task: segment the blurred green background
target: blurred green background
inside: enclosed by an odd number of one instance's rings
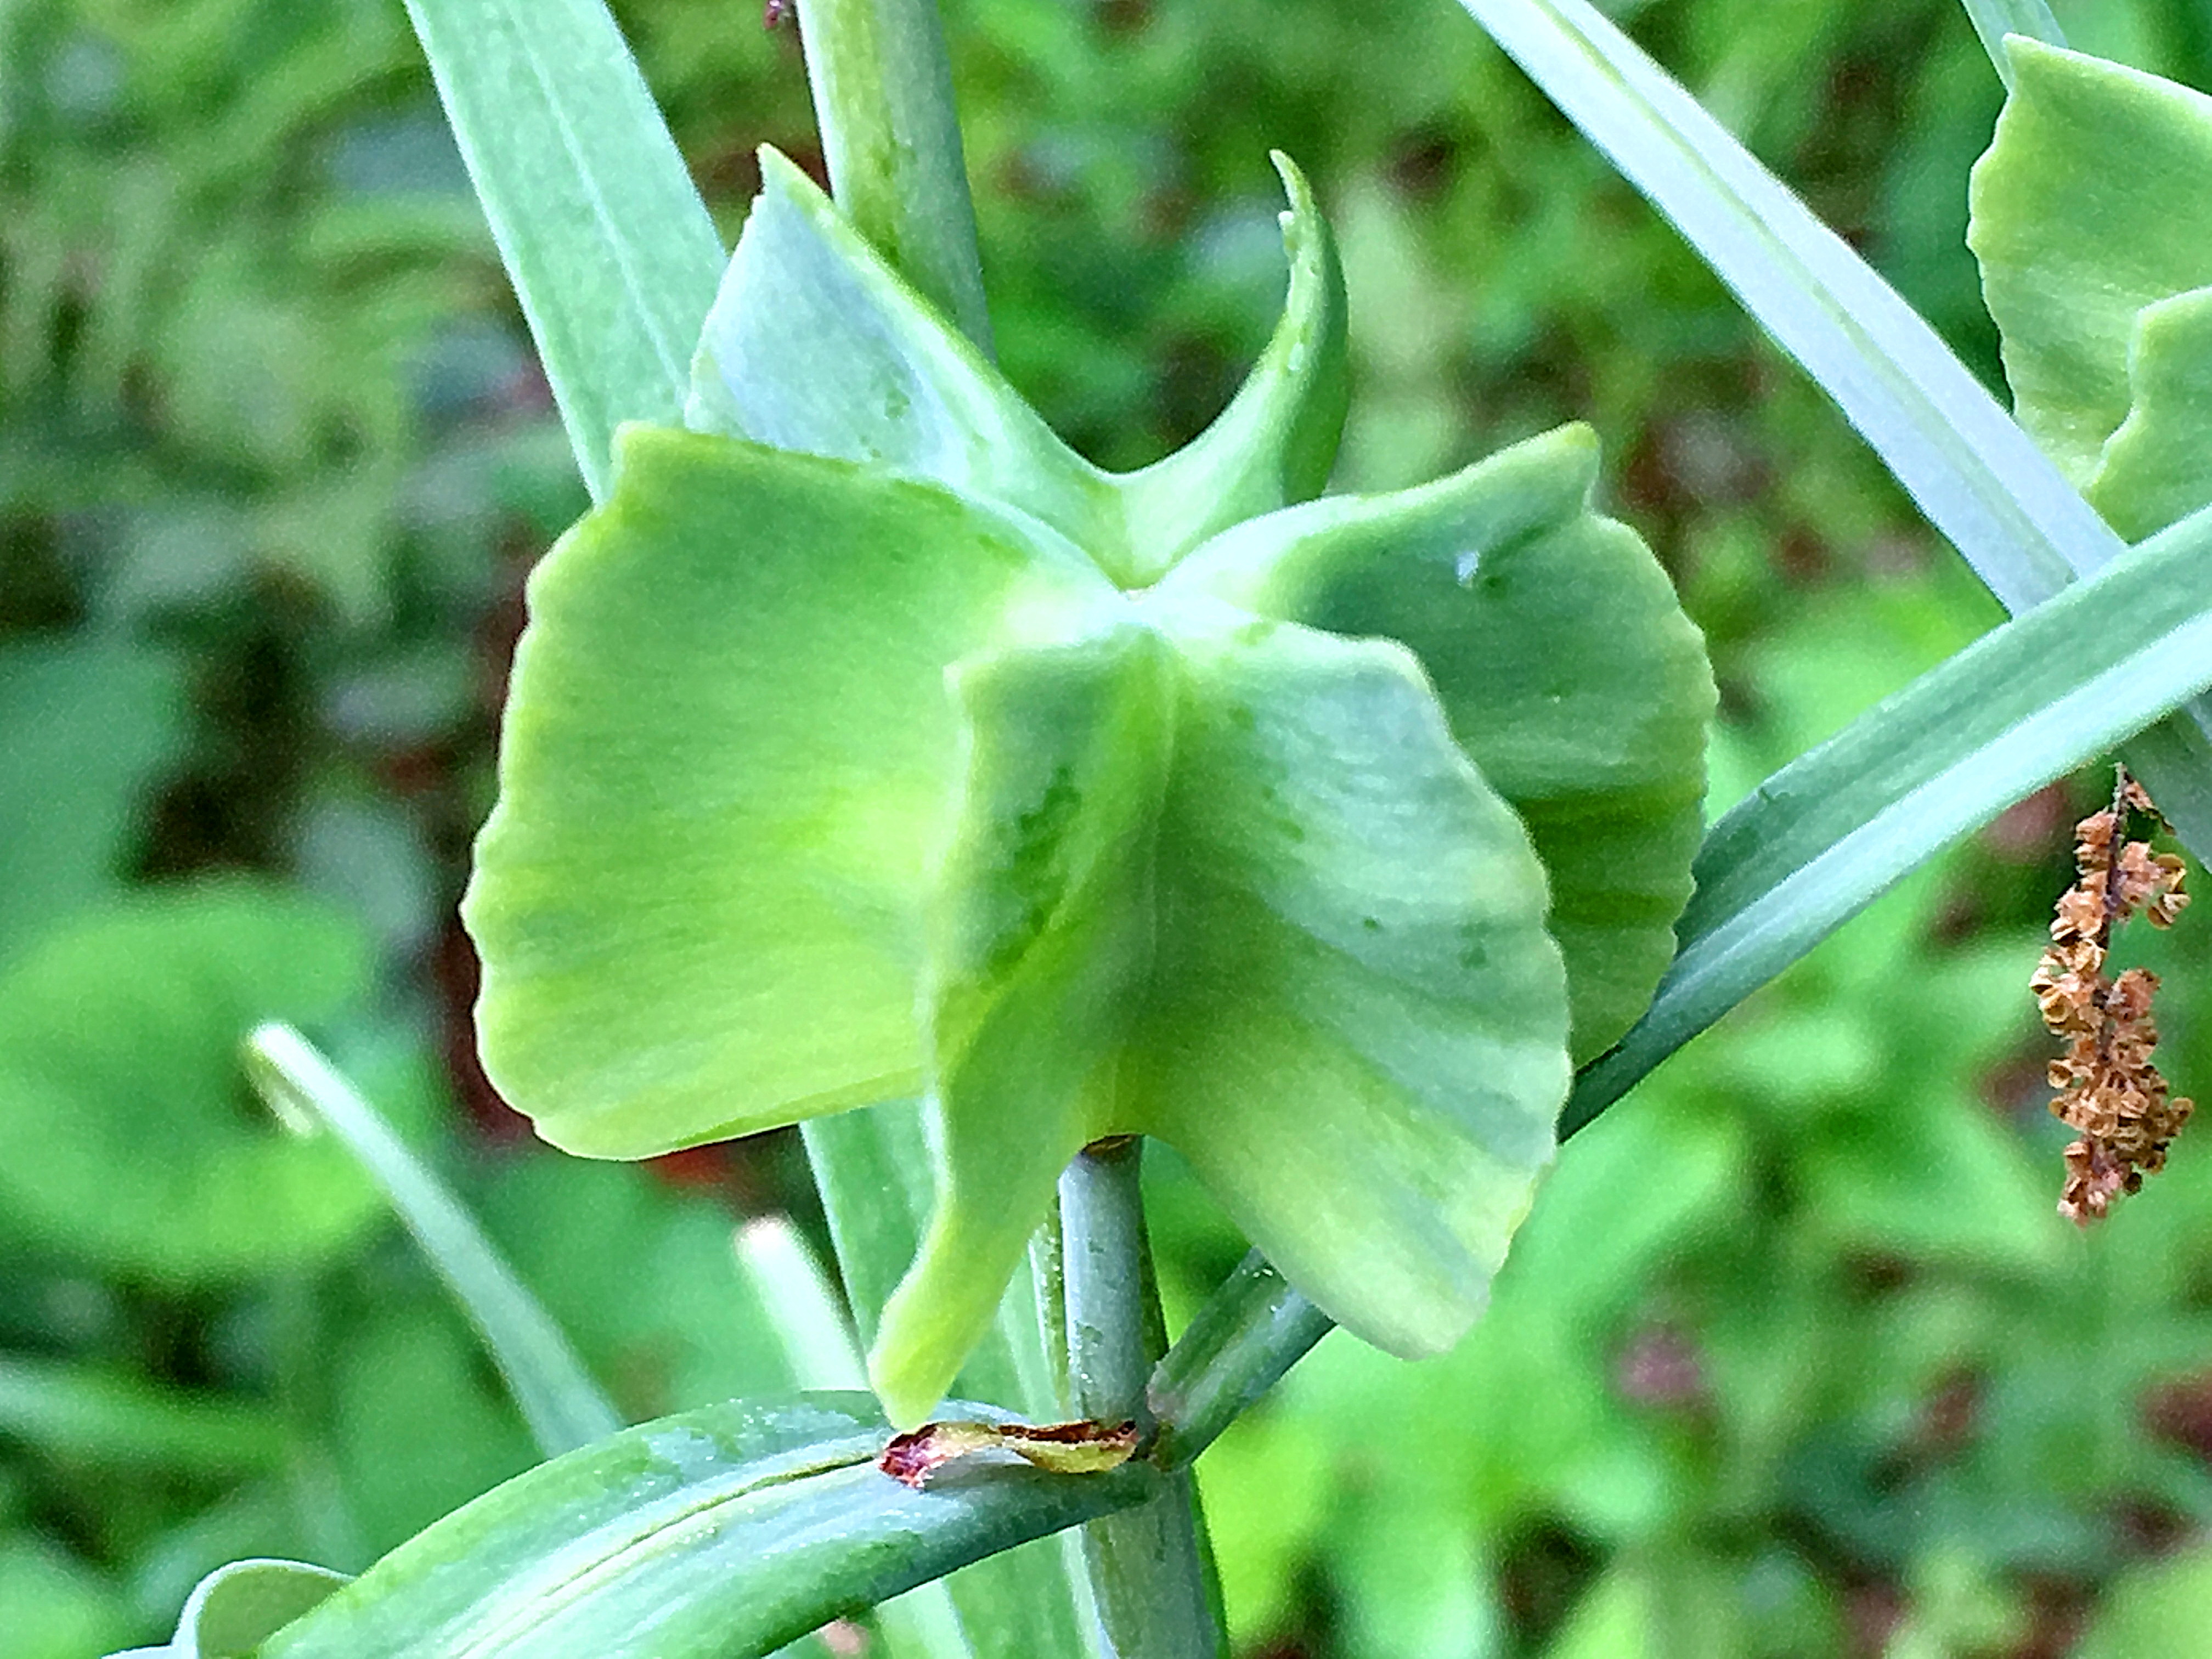
[[[246,1094],[229,1055],[245,1022],[273,1012],[314,1030],[465,1193],[633,1415],[780,1385],[729,1248],[739,1217],[782,1209],[820,1226],[788,1133],[631,1168],[570,1162],[535,1145],[470,1060],[471,956],[452,911],[489,795],[496,710],[525,573],[584,496],[398,0],[7,0],[0,5],[0,1648],[12,1659],[71,1659],[164,1635],[194,1579],[233,1556],[289,1554],[354,1570],[532,1455],[477,1344],[364,1182],[327,1145],[283,1140]],[[2095,776],[2033,799],[1893,895],[1659,1073],[1565,1153],[1474,1336],[1452,1358],[1409,1367],[1334,1336],[1200,1464],[1239,1656],[1307,1659],[1776,1655],[2203,1656],[2212,1633],[2212,1134],[2091,1237],[2056,1220],[2059,1145],[2027,980]],[[1271,145],[1313,176],[1345,245],[1358,380],[1338,488],[1403,485],[1571,417],[1601,433],[1611,505],[1650,538],[1711,641],[1723,690],[1715,807],[1998,618],[1820,396],[1762,341],[1704,270],[1447,0],[948,0],[999,340],[1011,375],[1095,459],[1137,465],[1201,427],[1266,336],[1282,286]],[[1609,8],[1995,380],[1994,341],[1962,242],[1966,170],[1987,139],[2000,88],[1954,0],[1662,0]],[[617,7],[701,184],[733,234],[766,141],[817,166],[796,43],[742,0],[639,0]],[[2212,86],[2212,11],[2199,0],[2087,0],[2057,8],[2079,46]],[[2180,1091],[2212,1089],[2212,915],[2123,948],[2165,973],[2163,1060]],[[1164,1286],[1179,1318],[1243,1249],[1168,1154],[1151,1169]]]

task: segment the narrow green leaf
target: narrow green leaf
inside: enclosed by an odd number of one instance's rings
[[[765,1310],[771,1334],[788,1360],[796,1385],[804,1391],[849,1390],[866,1387],[865,1367],[843,1310],[822,1266],[794,1226],[782,1217],[764,1217],[745,1223],[737,1232],[735,1246],[740,1267]]]
[[[1995,68],[2008,88],[2014,84],[2014,70],[2004,45],[2006,35],[2021,35],[2063,47],[2066,43],[2063,30],[2045,0],[1963,0],[1964,6]]]
[[[260,1659],[519,1659],[538,1655],[653,1653],[654,1659],[753,1659],[838,1616],[856,1612],[1002,1549],[1152,1497],[1164,1477],[1140,1461],[1099,1475],[1052,1475],[1023,1464],[977,1463],[914,1492],[873,1466],[889,1431],[866,1396],[824,1395],[785,1403],[735,1401],[645,1425],[528,1472],[442,1520],[264,1644]],[[1003,1413],[963,1403],[959,1414],[1003,1421]]]
[[[204,1478],[282,1468],[293,1448],[283,1422],[265,1410],[228,1400],[196,1397],[158,1387],[126,1373],[81,1363],[0,1355],[0,1435],[70,1461],[121,1470],[163,1469]]]
[[[373,1177],[482,1337],[542,1451],[551,1457],[604,1437],[621,1427],[621,1418],[585,1370],[567,1339],[450,1191],[406,1147],[368,1102],[295,1030],[283,1024],[264,1024],[249,1037],[244,1054],[252,1079],[280,1114],[332,1133]]]
[[[766,1216],[740,1227],[734,1242],[740,1267],[766,1313],[771,1332],[787,1359],[797,1385],[803,1391],[853,1390],[866,1388],[865,1364],[835,1288],[805,1238],[787,1218]],[[891,1659],[975,1659],[946,1583],[923,1584],[877,1609],[876,1626]],[[811,1657],[823,1650],[811,1641],[803,1650]],[[1039,1659],[1053,1650],[1038,1648]],[[799,1649],[785,1650],[798,1659]]]
[[[726,259],[718,235],[617,25],[601,0],[408,0],[408,8],[478,196],[538,349],[585,481],[596,499],[609,487],[613,432],[624,421],[676,422],[684,404],[691,354]]]
[[[1713,828],[1697,864],[1698,890],[1682,921],[1682,948],[1648,1012],[1620,1045],[1579,1077],[1563,1124],[1569,1133],[1918,864],[2008,805],[2112,747],[2212,683],[2212,507],[2139,546],[2106,570],[1978,641],[1771,778]]]
[[[171,1642],[161,1647],[113,1656],[110,1659],[254,1659],[264,1640],[320,1604],[349,1581],[345,1575],[306,1563],[254,1559],[227,1564],[202,1579],[187,1601]]]
[[[934,1165],[924,1112],[917,1101],[895,1101],[848,1112],[806,1119],[800,1126],[817,1188],[823,1197],[845,1291],[862,1348],[872,1345],[885,1304],[914,1258],[934,1195]],[[963,1391],[976,1398],[1000,1399],[997,1388],[972,1386]],[[1022,1402],[1026,1408],[1049,1412],[1051,1401]]]
[[[2121,544],[1923,319],[1857,255],[1588,0],[1461,0],[1554,102],[1683,234],[1761,325],[1828,392],[1939,531],[1949,538],[2008,610],[2019,612],[2116,556]]]
[[[1683,234],[1771,336],[1827,392],[1928,517],[2014,616],[2110,562],[2125,546],[1911,307],[1858,256],[1588,0],[1461,0],[1556,104]],[[2185,709],[2130,760],[2181,835],[2201,854],[2212,854],[2212,769],[2173,763],[2191,752],[2212,752],[2212,703]]]
[[[807,1121],[800,1127],[831,1227],[841,1270],[864,1343],[873,1343],[884,1304],[914,1261],[935,1196],[935,1162],[920,1104],[900,1101]],[[997,1554],[952,1575],[945,1583],[976,1659],[1091,1659],[1091,1647],[1080,1632],[1092,1620],[1076,1598],[1076,1546],[1066,1538],[1042,1540]],[[1012,1406],[1034,1422],[1066,1415],[1050,1380],[1034,1287],[1018,1275],[1000,1302],[995,1324],[967,1358],[954,1387],[961,1396]]]

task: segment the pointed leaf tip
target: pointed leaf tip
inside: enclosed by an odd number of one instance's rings
[[[1036,517],[1081,545],[1123,586],[1148,586],[1199,541],[1236,520],[1318,494],[1333,465],[1347,398],[1345,295],[1334,246],[1307,182],[1285,155],[1273,156],[1291,205],[1283,218],[1290,278],[1284,314],[1243,388],[1221,416],[1184,450],[1134,474],[1103,472],[1066,447],[988,361],[891,269],[802,172],[772,149],[762,150],[763,185],[700,340],[684,419],[692,428],[877,465],[934,480]]]
[[[1185,448],[1122,480],[1137,586],[1156,581],[1204,539],[1238,522],[1318,495],[1334,467],[1349,402],[1347,307],[1342,270],[1333,236],[1305,178],[1286,155],[1271,152],[1290,205],[1282,216],[1289,279],[1284,311],[1262,354],[1230,405]]]

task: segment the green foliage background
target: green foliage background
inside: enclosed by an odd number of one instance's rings
[[[350,1570],[529,1460],[526,1437],[459,1318],[357,1179],[324,1147],[276,1142],[221,1057],[271,997],[317,1030],[473,1201],[629,1413],[643,1415],[780,1384],[727,1243],[739,1215],[786,1208],[818,1225],[788,1134],[637,1169],[566,1161],[531,1144],[468,1061],[469,957],[451,918],[471,834],[488,806],[498,695],[526,568],[584,497],[398,5],[385,0],[17,0],[0,7],[0,1631],[17,1659],[68,1659],[163,1634],[195,1578],[236,1555],[297,1555]],[[1409,1368],[1335,1335],[1200,1464],[1239,1654],[1378,1659],[1694,1655],[2186,1653],[2211,1622],[2212,1356],[2212,1146],[2181,1142],[2172,1170],[2087,1240],[2053,1218],[2061,1131],[2043,1114],[2042,1039],[2024,985],[2095,777],[2030,801],[1897,892],[1646,1084],[1565,1154],[1475,1335],[1451,1358]],[[1654,542],[1711,641],[1723,689],[1714,806],[1998,619],[1834,413],[1455,6],[1419,0],[952,0],[948,8],[1002,358],[1055,425],[1102,463],[1140,464],[1204,424],[1267,334],[1281,284],[1272,144],[1313,177],[1345,244],[1358,380],[1340,489],[1410,483],[1570,417],[1603,434],[1611,504]],[[1608,7],[1994,378],[1994,340],[1964,246],[1965,175],[1997,110],[1999,86],[1953,0],[1664,0]],[[764,141],[814,158],[796,42],[723,0],[641,0],[619,9],[700,180],[733,233]],[[2191,0],[2058,5],[2077,46],[2212,86],[2212,14]],[[2212,1090],[2212,915],[2128,947],[2165,974],[2165,1067],[2184,1091]],[[1158,1247],[1173,1319],[1243,1249],[1164,1155],[1152,1169]]]

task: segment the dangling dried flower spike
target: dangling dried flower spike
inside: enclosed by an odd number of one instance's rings
[[[2052,943],[2031,981],[2045,1025],[2069,1044],[2066,1054],[2049,1067],[2053,1114],[2079,1133],[2065,1151],[2066,1178],[2058,1212],[2084,1225],[2104,1216],[2119,1194],[2138,1191],[2143,1176],[2163,1168],[2168,1146],[2192,1110],[2190,1099],[2168,1099],[2168,1085],[2149,1060],[2158,1036],[2150,1014],[2156,975],[2138,967],[2112,979],[2104,973],[2112,927],[2142,910],[2154,927],[2167,927],[2187,902],[2180,858],[2151,853],[2148,842],[2124,837],[2130,811],[2155,817],[2155,808],[2140,787],[2119,767],[2112,805],[2076,825],[2077,883],[2059,899],[2051,929]]]

